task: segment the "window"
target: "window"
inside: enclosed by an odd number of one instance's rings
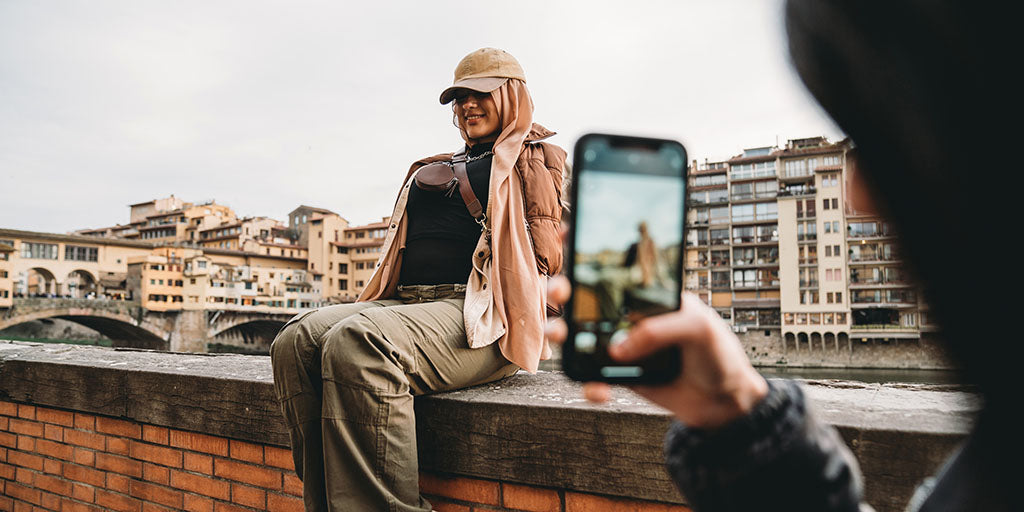
[[[733,227],[733,243],[737,244],[742,243],[750,243],[754,242],[754,226],[747,226],[743,227]]]
[[[50,259],[54,260],[58,259],[58,245],[54,244],[22,242],[21,246],[22,250],[21,255],[22,258],[42,259]]]
[[[838,209],[838,198],[831,198],[831,207],[833,210]]]
[[[364,281],[356,281],[356,287],[360,287],[360,288],[364,286]]]
[[[84,261],[88,261],[93,262],[97,261],[98,248],[94,247],[89,247],[66,245],[65,248],[65,260]]]
[[[832,246],[826,246],[825,249],[825,256],[827,257],[831,257],[832,255]]]
[[[835,302],[838,304],[842,304],[842,292],[836,292],[835,295]]]
[[[785,313],[783,316],[784,321],[784,325],[793,325],[794,323],[794,314],[792,313]]]
[[[708,209],[710,223],[713,224],[727,223],[729,220],[729,210],[728,206],[722,206]]]
[[[339,290],[344,291],[348,290],[348,280],[346,279],[339,279],[338,282],[338,286]]]
[[[695,178],[693,186],[699,187],[715,185],[724,185],[726,182],[726,174],[718,174],[720,175],[704,176],[699,176]]]
[[[345,274],[349,272],[347,263],[339,263],[338,270],[339,274]]]
[[[708,229],[692,229],[687,232],[687,246],[692,246],[707,245],[708,241]],[[357,269],[362,268],[357,265]]]
[[[713,271],[712,276],[711,285],[713,289],[729,289],[730,287],[729,272],[725,271]]]
[[[797,225],[797,229],[798,241],[811,241],[816,240],[816,223],[812,221],[800,222]]]
[[[769,203],[759,203],[755,205],[755,216],[757,220],[774,220],[778,218],[777,203],[773,202]]]
[[[732,206],[732,218],[733,222],[741,222],[754,220],[754,205],[746,204],[748,205],[736,205]]]
[[[754,184],[750,183],[740,183],[732,185],[732,200],[739,200],[752,199],[754,196],[753,189],[754,191]]]
[[[830,203],[828,198],[824,198],[823,201],[823,210],[829,210],[830,208]]]
[[[823,313],[823,324],[828,325],[833,325],[834,323],[834,314],[832,313]]]
[[[778,234],[777,225],[772,225],[767,225],[757,226],[756,230],[757,234],[757,241],[760,242],[778,241]]]
[[[748,310],[736,309],[733,321],[734,325],[757,325],[757,310]]]
[[[831,227],[832,227],[832,223],[830,222],[825,222],[824,225],[824,233],[830,233],[832,232]]]
[[[711,245],[729,245],[729,233],[728,229],[710,229],[710,237]]]
[[[364,263],[362,262],[357,262],[355,265],[356,270],[360,270],[364,269]]]
[[[830,304],[834,302],[834,293],[832,292],[828,292],[826,295],[826,302]]]
[[[206,263],[208,263],[204,260],[200,260],[197,262],[198,268],[203,269],[204,269],[207,267]]]
[[[733,270],[733,282],[735,287],[754,287],[756,284],[756,272],[753,268],[746,270]]]
[[[776,197],[778,189],[778,182],[773,180],[771,181],[764,181],[755,183],[754,190],[754,196],[757,198],[772,198]]]
[[[755,252],[754,248],[737,248],[733,250],[733,261],[734,265],[753,265],[755,258]]]
[[[805,202],[806,217],[816,217],[816,201],[813,199],[807,199],[803,201]]]
[[[711,253],[711,266],[729,266],[729,252],[726,250],[712,250]]]
[[[320,275],[314,275],[313,277],[313,281],[316,282],[321,282],[322,280],[322,276]]]

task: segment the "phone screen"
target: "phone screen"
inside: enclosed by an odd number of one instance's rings
[[[611,362],[606,353],[607,347],[624,338],[632,324],[640,318],[678,309],[680,305],[685,186],[685,149],[678,142],[597,135],[587,135],[577,145],[574,219],[570,245],[573,292],[570,308],[570,339],[566,348],[574,353],[569,357],[577,370],[596,380],[653,381],[668,378],[664,373],[673,371],[672,364],[655,360],[626,365]]]

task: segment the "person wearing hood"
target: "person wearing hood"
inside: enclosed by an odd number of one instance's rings
[[[336,305],[301,314],[287,323],[271,345],[275,390],[288,426],[296,471],[302,482],[307,511],[430,511],[430,504],[420,496],[413,397],[495,381],[523,369],[533,372],[551,352],[544,340],[546,276],[559,272],[562,262],[559,228],[567,152],[543,140],[555,134],[532,121],[534,107],[521,66],[508,52],[485,47],[466,56],[456,67],[454,83],[443,91],[439,102],[452,105],[454,120],[465,144],[464,150],[421,159],[412,165],[398,195],[378,265],[356,303]]]

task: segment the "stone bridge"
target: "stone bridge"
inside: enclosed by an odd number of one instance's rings
[[[256,353],[266,353],[275,334],[294,313],[274,313],[227,310],[185,310],[162,312],[144,310],[137,302],[100,299],[33,298],[16,298],[11,308],[0,311],[0,330],[30,321],[56,318],[74,322],[94,330],[113,340],[115,346],[169,350],[179,352],[207,352],[210,344],[219,350]]]

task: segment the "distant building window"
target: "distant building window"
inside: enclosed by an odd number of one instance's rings
[[[344,291],[348,290],[348,280],[346,279],[339,279],[338,282],[338,286],[339,290]]]
[[[356,286],[359,287],[363,287],[364,285],[364,281],[356,281]]]
[[[58,259],[58,244],[53,244],[39,243],[23,242],[21,246],[22,250],[21,254],[21,258],[43,259],[50,259],[54,260]]]
[[[348,264],[346,263],[339,263],[339,265],[338,270],[340,274],[344,274],[348,273]]]
[[[196,263],[198,263],[198,268],[203,269],[207,268],[206,267],[206,261],[204,260],[200,260]]]
[[[97,247],[90,247],[67,245],[65,247],[65,260],[82,261],[88,261],[93,262],[97,261],[98,251]]]
[[[316,282],[318,282],[322,281],[322,276],[318,275],[314,275],[312,279]]]

